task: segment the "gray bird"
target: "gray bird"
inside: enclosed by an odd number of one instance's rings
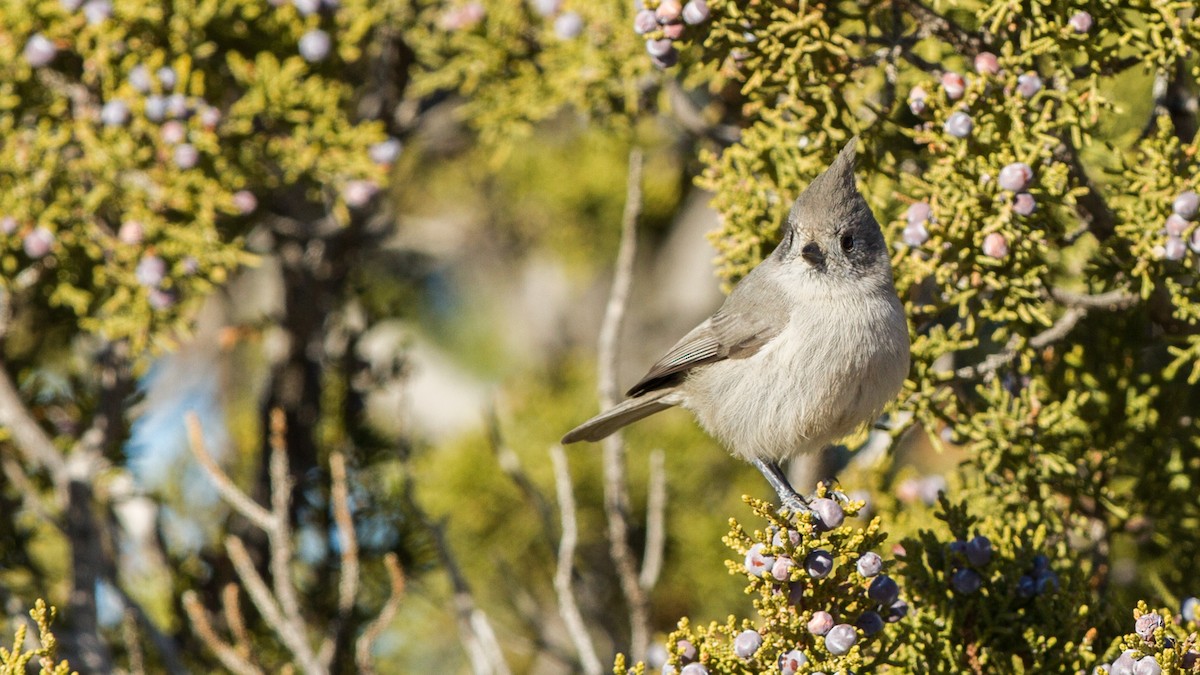
[[[805,511],[807,502],[789,484],[779,464],[782,460],[820,450],[875,418],[900,389],[909,369],[910,346],[906,319],[894,287],[887,246],[880,227],[854,182],[855,139],[846,145],[828,169],[809,184],[790,210],[780,243],[773,252],[740,281],[718,311],[682,338],[627,393],[628,399],[566,433],[561,442],[596,441],[633,422],[676,405],[692,411],[702,426],[734,455],[757,466],[790,511]]]

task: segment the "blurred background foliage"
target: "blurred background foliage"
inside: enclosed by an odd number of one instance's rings
[[[616,1],[527,0],[18,0],[0,15],[0,335],[0,488],[0,599],[13,630],[28,625],[26,611],[40,597],[60,607],[60,655],[85,672],[234,669],[194,613],[200,606],[238,659],[269,672],[292,663],[304,672],[598,672],[563,613],[554,582],[564,528],[550,450],[564,431],[596,411],[596,348],[629,199],[639,207],[630,309],[619,338],[616,382],[624,386],[721,301],[719,295],[770,251],[790,200],[856,135],[859,183],[893,247],[896,281],[912,325],[914,365],[907,385],[878,428],[790,469],[802,491],[834,477],[853,500],[845,525],[827,533],[784,521],[741,495],[770,496],[758,473],[729,457],[681,412],[663,413],[626,431],[622,451],[574,446],[566,452],[579,530],[568,581],[599,662],[700,672],[1136,672],[1194,672],[1200,477],[1200,298],[1196,294],[1197,17],[1190,3]],[[227,499],[191,451],[184,416],[196,412],[206,447],[235,485],[264,506],[281,484],[268,458],[273,441],[288,447],[287,566],[271,565],[281,546]],[[613,560],[605,458],[620,458],[628,488],[626,541],[637,559],[662,547],[661,571],[646,579],[643,619]],[[304,638],[331,651],[308,662],[249,589],[230,537],[242,542],[269,583],[290,575]],[[869,594],[875,577],[854,565],[873,549],[899,585],[904,614]],[[796,563],[772,580],[745,567],[751,549]],[[854,628],[846,651],[812,626],[818,611]],[[835,572],[817,579],[801,563],[816,550],[829,550]],[[662,544],[654,539],[655,476],[666,476]],[[337,509],[351,511],[358,545],[352,562]],[[763,641],[750,661],[733,639],[749,629]],[[338,595],[352,569],[362,569],[356,599]],[[349,465],[344,496],[333,468],[341,456]],[[276,409],[287,431],[271,435]],[[625,184],[637,165],[640,193]]]

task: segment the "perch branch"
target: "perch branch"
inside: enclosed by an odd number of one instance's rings
[[[272,514],[258,504],[244,492],[238,488],[210,454],[204,441],[203,433],[198,416],[192,411],[185,416],[190,448],[198,462],[213,482],[223,500],[237,512],[259,528],[269,532],[273,529]]]
[[[345,458],[341,452],[333,452],[330,457],[331,487],[331,497],[334,517],[338,530],[338,537],[341,554],[341,567],[339,581],[338,613],[333,629],[328,632],[319,650],[319,659],[327,668],[332,662],[339,635],[347,624],[353,609],[360,579],[359,564],[359,549],[351,510],[349,504]]]
[[[666,501],[666,485],[665,454],[661,448],[653,451],[650,456],[650,465],[648,485],[646,541],[639,583],[647,591],[655,585],[661,572],[665,542],[665,527],[664,522]]]
[[[230,645],[218,636],[209,619],[207,612],[195,591],[188,590],[184,593],[182,598],[184,608],[191,622],[194,629],[206,646],[211,650],[226,669],[239,675],[262,675],[263,671],[256,667],[240,654]]]
[[[577,538],[577,526],[574,496],[566,457],[560,445],[553,445],[550,450],[560,513],[562,535],[559,543],[558,556],[554,585],[559,601],[559,610],[569,635],[576,649],[584,672],[590,675],[600,675],[602,667],[576,601],[572,585],[573,562]]]
[[[382,632],[391,622],[399,610],[399,606],[405,590],[405,577],[396,554],[389,552],[384,558],[384,564],[389,576],[390,590],[390,595],[377,617],[366,627],[355,644],[356,664],[361,673],[374,673],[374,668],[371,653],[372,646]]]

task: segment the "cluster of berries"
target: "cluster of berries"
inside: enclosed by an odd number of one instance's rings
[[[1034,181],[1034,171],[1028,164],[1021,162],[1013,162],[1002,168],[997,179],[998,186],[1012,197],[1006,195],[1003,199],[1009,202],[1012,213],[1024,217],[1033,213],[1037,206],[1036,199],[1027,191]],[[911,204],[905,213],[906,225],[902,234],[902,240],[907,246],[915,248],[920,246],[930,239],[927,225],[936,222],[929,202],[922,201]],[[985,256],[997,259],[1006,258],[1009,252],[1009,243],[1006,236],[999,232],[993,232],[986,235],[982,243],[981,250]]]
[[[1200,227],[1193,229],[1187,245],[1184,238],[1185,232],[1197,218],[1200,207],[1200,196],[1195,191],[1187,190],[1178,195],[1173,201],[1171,214],[1166,220],[1161,233],[1166,235],[1166,242],[1156,250],[1160,257],[1173,261],[1178,261],[1183,259],[1189,246],[1194,253],[1200,254]]]
[[[661,68],[673,66],[678,61],[678,53],[673,43],[682,37],[686,25],[698,25],[708,20],[710,11],[706,0],[687,0],[686,5],[677,0],[660,0],[655,4],[647,3],[646,7],[638,11],[634,18],[634,32],[646,38],[646,49],[655,65]]]
[[[988,538],[980,534],[969,540],[957,540],[948,544],[948,551],[957,568],[950,578],[950,586],[957,594],[968,595],[973,594],[979,590],[982,586],[984,579],[979,571],[990,564],[993,554],[993,546]]]

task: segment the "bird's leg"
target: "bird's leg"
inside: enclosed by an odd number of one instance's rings
[[[784,507],[794,513],[808,512],[808,502],[792,488],[778,463],[761,459],[755,459],[751,462],[764,476],[768,482],[776,491]]]

